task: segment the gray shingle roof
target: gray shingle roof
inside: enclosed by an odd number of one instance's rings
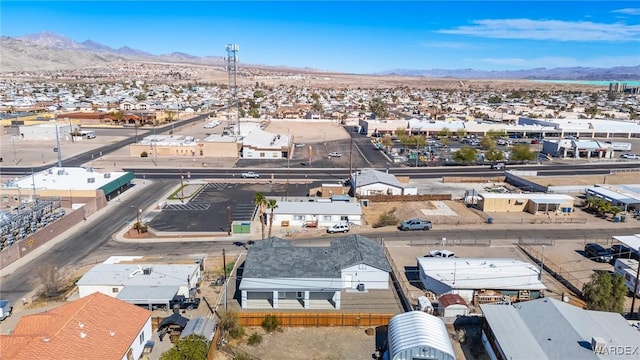
[[[373,169],[367,169],[365,168],[356,173],[352,174],[351,178],[355,180],[357,187],[380,183],[400,188],[404,187],[402,183],[397,179],[395,175]]]
[[[391,269],[380,244],[368,238],[358,235],[348,235],[334,240],[329,247],[312,247],[294,246],[290,241],[273,237],[256,243],[248,252],[242,276],[247,278],[340,278],[340,271],[345,268],[362,263],[390,272]]]

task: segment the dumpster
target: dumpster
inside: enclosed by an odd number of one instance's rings
[[[494,223],[493,222],[493,218],[492,217],[488,217],[487,219],[487,223],[490,224]]]

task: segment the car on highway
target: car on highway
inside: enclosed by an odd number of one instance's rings
[[[260,176],[260,175],[252,171],[247,171],[249,172],[243,172],[241,175],[242,178],[259,178]]]
[[[304,143],[296,143],[295,146],[296,147],[298,148],[306,146],[306,144]]]
[[[455,257],[455,253],[451,251],[447,250],[432,250],[424,257],[448,258],[453,258]]]
[[[400,224],[398,228],[403,231],[424,230],[429,230],[433,227],[431,221],[415,218],[404,221]]]
[[[328,227],[326,231],[331,234],[339,232],[345,233],[349,232],[350,229],[349,224],[345,223],[340,223],[342,224],[335,224]]]
[[[504,170],[506,168],[506,164],[503,162],[498,162],[490,165],[490,168],[496,170]]]
[[[600,245],[596,243],[587,243],[584,248],[585,255],[592,260],[599,262],[610,262],[613,258],[611,252]]]
[[[341,153],[337,152],[330,152],[329,155],[329,157],[341,157],[342,155]]]
[[[626,153],[622,155],[621,154],[621,158],[628,159],[640,159],[640,155],[632,153]]]

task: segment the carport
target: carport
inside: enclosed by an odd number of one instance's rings
[[[134,305],[142,305],[146,306],[151,310],[154,305],[161,306],[166,306],[166,309],[170,309],[170,302],[179,291],[179,287],[175,286],[125,286],[118,294],[117,298]]]
[[[623,236],[612,236],[613,239],[628,247],[629,247],[631,252],[640,255],[640,234],[633,234],[635,235]]]
[[[615,206],[619,206],[622,210],[626,212],[630,208],[640,208],[640,198],[627,193],[616,191],[606,187],[598,186],[587,188],[586,193],[586,198],[592,197],[596,197],[601,198],[611,203]]]

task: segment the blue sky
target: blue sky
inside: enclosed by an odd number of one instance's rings
[[[88,39],[116,48],[126,46],[157,54],[177,51],[200,56],[225,56],[225,44],[239,44],[239,63],[294,66],[353,73],[370,73],[394,69],[450,69],[507,70],[580,66],[591,67],[640,66],[640,1],[634,1],[480,1],[418,1],[402,2],[380,1],[305,1],[301,2],[243,1],[67,1],[13,1],[1,0],[0,5],[0,31],[3,36],[15,37],[48,30],[81,42]]]

